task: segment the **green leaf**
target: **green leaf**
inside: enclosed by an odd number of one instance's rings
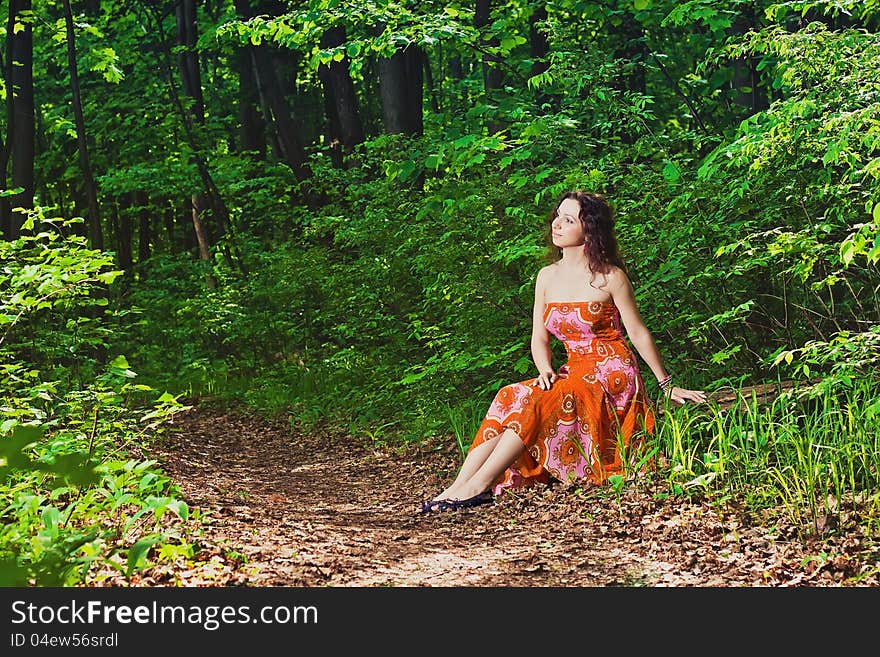
[[[130,577],[135,570],[140,567],[146,560],[146,555],[153,546],[162,539],[160,535],[154,535],[139,540],[129,549],[127,559],[126,577]]]
[[[873,246],[866,256],[869,264],[874,264],[880,260],[880,236],[878,236]]]
[[[849,266],[854,257],[856,248],[853,240],[847,240],[840,245],[840,258],[844,266]]]
[[[0,586],[5,587],[24,587],[29,585],[29,572],[27,568],[18,564],[16,558],[12,557],[0,559]]]
[[[43,426],[23,425],[17,425],[13,427],[11,435],[0,440],[0,459],[5,460],[5,465],[14,469],[36,469],[29,457],[22,453],[25,448],[40,441],[45,431]]]
[[[662,173],[667,182],[671,184],[678,182],[681,176],[681,172],[674,162],[667,161],[663,168]]]
[[[109,366],[110,368],[124,370],[129,369],[129,364],[125,356],[119,355],[110,362]]]

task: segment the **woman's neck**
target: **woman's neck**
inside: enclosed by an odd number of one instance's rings
[[[562,268],[575,270],[589,269],[589,259],[586,254],[582,245],[581,246],[563,247],[562,252],[561,259],[557,262]]]

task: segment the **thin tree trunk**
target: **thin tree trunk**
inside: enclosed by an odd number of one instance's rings
[[[493,91],[500,89],[503,83],[503,79],[498,58],[494,55],[484,54],[482,58],[482,69],[485,95],[490,100],[493,95]],[[491,14],[491,0],[477,0],[475,8],[474,25],[477,29],[482,31],[490,24]],[[487,39],[480,37],[483,45],[496,47],[500,44],[496,36]],[[497,121],[491,121],[488,128],[491,133],[497,132],[504,127]]]
[[[151,242],[152,238],[151,221],[151,216],[149,198],[145,192],[138,190],[135,195],[135,199],[137,207],[138,223],[138,264],[144,264],[151,256]]]
[[[192,212],[193,225],[196,235],[200,258],[205,261],[210,261],[210,255],[208,247],[209,238],[205,230],[204,224],[199,219],[199,213],[201,209],[198,200],[198,195],[193,195],[191,208]],[[216,288],[216,282],[210,272],[208,275],[208,284],[211,289]]]
[[[410,44],[404,51],[404,57],[406,73],[406,90],[407,110],[409,114],[409,135],[422,136],[424,127],[424,109],[423,105],[424,85],[424,64],[425,56],[423,50],[415,44]]]
[[[183,245],[185,252],[192,254],[198,248],[196,235],[191,219],[191,204],[187,198],[186,202],[174,208],[174,214],[175,220],[178,224],[183,237]]]
[[[168,251],[173,254],[177,252],[177,244],[175,238],[175,215],[173,206],[169,203],[164,209],[163,213],[163,221],[166,238],[168,241]]]
[[[11,96],[10,110],[7,119],[7,129],[12,135],[6,138],[10,145],[12,164],[12,188],[23,188],[22,192],[11,197],[11,207],[33,208],[34,192],[35,127],[33,76],[33,45],[31,19],[28,15],[23,21],[21,15],[31,10],[31,0],[9,0],[10,26],[7,36],[10,46],[7,64],[11,71],[6,95]],[[24,216],[20,213],[12,212],[10,216],[9,236],[12,240],[20,237]]]
[[[342,146],[341,128],[338,113],[336,109],[336,101],[333,88],[325,65],[320,65],[318,71],[323,87],[324,109],[326,118],[325,137],[325,142],[334,166],[341,170],[344,166],[344,156]]]
[[[502,84],[502,73],[499,67],[492,64],[498,64],[498,58],[493,55],[485,54],[482,59],[483,71],[484,88],[487,93],[500,88]],[[474,19],[474,26],[479,29],[485,28],[490,24],[491,14],[491,0],[476,0]],[[497,37],[493,37],[483,40],[483,44],[498,47],[499,43]]]
[[[260,88],[265,97],[272,116],[272,121],[284,159],[290,167],[297,179],[301,181],[310,178],[312,174],[306,163],[305,151],[296,129],[290,110],[281,89],[272,59],[272,55],[265,45],[253,49],[256,74],[260,84]]]
[[[461,56],[457,54],[453,54],[448,58],[446,66],[447,76],[452,79],[451,91],[449,95],[449,101],[447,104],[450,112],[454,112],[458,108],[462,107],[462,97],[463,93],[462,86],[462,81],[465,77],[462,62]],[[443,47],[441,41],[441,48]]]
[[[435,81],[429,56],[424,56],[424,75],[425,85],[428,91],[431,104],[431,108],[435,113],[439,113],[441,110],[440,95],[435,86]]]
[[[104,243],[99,214],[96,188],[90,162],[85,124],[82,106],[76,54],[74,26],[70,0],[63,0],[66,26],[68,64],[77,135],[78,154],[88,206],[88,234],[91,247],[103,251]]]
[[[733,77],[731,84],[736,93],[733,100],[734,103],[746,109],[748,115],[752,115],[769,107],[769,100],[765,91],[761,86],[760,73],[757,69],[756,58],[748,57],[731,61],[733,69]],[[746,7],[735,19],[730,29],[731,35],[741,35],[756,27],[757,19],[753,9]],[[745,92],[743,88],[749,88]]]
[[[178,31],[178,45],[182,46],[178,54],[178,64],[185,93],[192,101],[191,113],[200,125],[204,124],[205,119],[204,100],[201,82],[201,74],[196,46],[198,38],[196,0],[179,0],[176,6],[176,16]]]
[[[259,56],[256,47],[249,49],[253,76],[259,97],[261,112],[265,126],[273,126],[272,114],[270,109],[266,91],[260,78],[259,69]],[[273,129],[268,131],[267,137],[271,147],[272,155],[275,160],[284,160],[283,151],[278,138],[278,132]]]
[[[205,124],[204,105],[199,64],[195,48],[197,40],[196,7],[194,0],[181,0],[176,6],[176,17],[178,32],[178,45],[182,46],[178,55],[178,64],[185,94],[190,100],[189,114],[199,126]],[[196,193],[191,196],[192,220],[198,244],[198,250],[201,260],[210,261],[210,239],[207,228],[203,224],[205,205],[202,194]],[[206,281],[209,288],[213,289],[217,286],[215,278],[208,272]]]
[[[163,59],[161,63],[169,90],[169,96],[180,115],[186,137],[192,152],[192,156],[207,194],[212,209],[222,228],[228,232],[230,239],[224,243],[223,253],[228,266],[237,269],[247,276],[247,269],[240,257],[233,257],[232,251],[236,249],[228,210],[203,158],[195,134],[192,115],[184,108],[178,95],[174,82],[173,66],[171,62],[171,51],[163,29],[161,13],[154,6],[146,6],[153,14],[159,37]],[[203,226],[197,233],[206,236],[206,232]],[[207,284],[215,286],[216,282],[212,277]],[[196,208],[201,203],[196,198]],[[190,199],[189,206],[193,205],[194,200]]]
[[[8,135],[6,139],[0,138],[0,189],[7,189],[7,172],[10,155],[12,126],[8,124],[12,116],[12,94],[7,92],[6,97],[6,114]],[[12,240],[11,211],[8,197],[0,195],[0,236],[6,240]],[[11,80],[11,71],[7,64],[10,60],[11,50],[11,39],[7,38],[6,43],[6,50],[3,58],[0,62],[5,88],[10,90]],[[11,10],[8,14],[7,35],[12,33],[11,27],[13,15]]]
[[[256,153],[257,159],[264,160],[266,156],[265,124],[260,106],[259,94],[253,72],[252,58],[251,51],[254,46],[246,46],[238,55],[239,81],[239,116],[240,122],[239,143],[242,151]]]
[[[260,106],[260,96],[252,59],[252,52],[255,46],[247,45],[238,49],[236,60],[239,77],[239,113],[240,127],[239,136],[240,148],[244,151],[257,153],[259,159],[265,159],[266,153],[265,124]],[[239,18],[246,20],[253,16],[249,0],[235,0],[234,5]]]
[[[549,45],[547,37],[542,27],[537,24],[547,20],[547,9],[545,4],[539,4],[531,15],[529,21],[529,33],[530,55],[532,59],[531,76],[536,76],[546,71],[550,67],[547,58],[549,51]],[[539,87],[535,94],[535,101],[539,108],[549,105],[549,111],[558,112],[561,106],[561,98],[547,93]]]
[[[133,266],[132,249],[132,233],[131,210],[132,203],[128,195],[119,198],[124,207],[119,208],[119,203],[114,204],[113,210],[114,214],[114,223],[116,226],[117,260],[119,268],[125,272],[125,276],[131,278]]]

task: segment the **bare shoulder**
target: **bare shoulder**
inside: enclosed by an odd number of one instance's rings
[[[630,281],[629,278],[624,270],[617,266],[612,266],[607,275],[608,284],[611,289],[623,289],[630,285]]]
[[[542,267],[537,274],[537,278],[546,278],[554,272],[556,268],[556,263],[552,263]]]
[[[535,284],[534,288],[536,309],[539,305],[542,309],[546,296],[546,290],[551,286],[550,283],[553,273],[554,265],[551,264],[543,267],[538,271],[535,280]]]
[[[550,264],[543,267],[538,271],[535,279],[536,285],[541,287],[546,286],[547,282],[551,279],[556,269],[556,264]]]

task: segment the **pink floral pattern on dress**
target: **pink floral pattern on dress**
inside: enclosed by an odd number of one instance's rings
[[[635,356],[622,334],[619,311],[612,302],[583,302],[547,303],[544,313],[544,322],[550,332],[565,344],[568,361],[556,371],[561,375],[548,391],[532,385],[534,378],[502,387],[495,396],[477,432],[470,449],[511,429],[527,446],[522,455],[493,485],[493,493],[500,494],[503,490],[556,479],[565,482],[587,480],[599,484],[613,474],[624,474],[637,458],[645,437],[654,431],[655,412],[646,394]]]

